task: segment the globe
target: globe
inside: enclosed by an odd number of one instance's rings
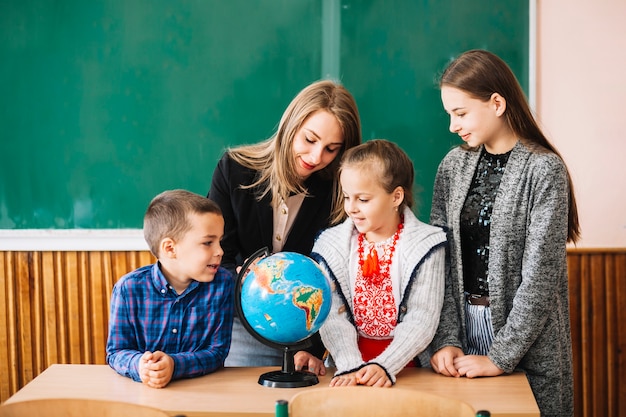
[[[236,306],[243,325],[256,339],[267,345],[283,350],[283,367],[281,371],[264,374],[258,383],[274,387],[295,387],[311,385],[317,383],[317,376],[306,372],[295,372],[293,364],[293,356],[295,352],[310,346],[309,338],[319,330],[329,313],[331,304],[331,288],[330,281],[324,270],[312,259],[302,254],[291,252],[281,252],[270,255],[264,247],[247,260],[239,274],[236,289]]]

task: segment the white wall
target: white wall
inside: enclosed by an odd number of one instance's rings
[[[577,246],[587,248],[626,248],[626,0],[537,0],[537,70],[536,103],[537,115],[546,133],[562,154],[573,177],[582,229],[583,237]]]

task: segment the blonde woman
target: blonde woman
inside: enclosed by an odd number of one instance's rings
[[[338,165],[343,152],[361,143],[360,120],[356,103],[352,95],[341,85],[333,81],[326,80],[313,83],[298,93],[285,110],[275,134],[263,142],[229,149],[221,158],[214,172],[208,197],[218,203],[224,214],[225,232],[222,244],[224,251],[223,266],[234,271],[251,255],[260,248],[267,247],[273,252],[288,251],[309,255],[315,236],[326,227],[343,220],[342,200],[339,190],[337,176]],[[235,318],[231,348],[225,366],[278,366],[282,364],[282,351],[264,345],[248,334],[239,319]],[[318,335],[310,352],[320,358],[324,350]],[[312,362],[314,368],[319,362]],[[317,373],[320,369],[310,369]]]

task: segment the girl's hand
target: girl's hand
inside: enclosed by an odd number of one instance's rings
[[[360,385],[380,387],[392,387],[392,382],[383,368],[375,364],[371,364],[367,365],[355,372],[356,376],[356,382]]]
[[[356,374],[354,371],[353,373],[345,374],[338,376],[333,377],[329,385],[329,386],[333,387],[342,386],[354,386],[358,385],[357,383]]]
[[[437,351],[431,358],[430,362],[432,369],[436,372],[446,376],[460,377],[461,376],[455,364],[455,359],[464,356],[463,352],[460,348],[452,346],[446,346]]]
[[[505,372],[497,367],[487,356],[481,355],[467,355],[456,358],[454,364],[460,375],[470,378],[485,376],[497,376],[502,374]]]

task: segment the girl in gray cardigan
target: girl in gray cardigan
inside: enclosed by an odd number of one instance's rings
[[[414,172],[412,163],[408,157],[397,145],[385,140],[371,140],[346,152],[340,168],[340,180],[344,197],[344,208],[349,217],[344,223],[324,231],[315,242],[311,256],[327,271],[333,282],[332,305],[328,318],[320,330],[321,337],[336,366],[336,372],[330,386],[354,385],[390,386],[395,382],[396,374],[408,365],[415,365],[415,361],[428,362],[428,357],[422,355],[430,343],[436,330],[443,301],[445,262],[445,232],[439,228],[420,222],[411,211],[413,202],[412,191]]]
[[[449,152],[439,166],[434,186],[431,223],[446,228],[448,234],[450,263],[446,279],[446,297],[438,330],[431,347],[435,353],[430,360],[432,368],[443,375],[472,377],[494,376],[520,369],[526,373],[542,416],[573,416],[573,385],[566,254],[566,242],[578,240],[579,230],[576,206],[570,176],[562,159],[543,134],[534,119],[518,81],[504,61],[488,51],[474,50],[463,54],[450,64],[443,74],[440,83],[443,106],[450,116],[450,131],[459,135],[465,144]]]

